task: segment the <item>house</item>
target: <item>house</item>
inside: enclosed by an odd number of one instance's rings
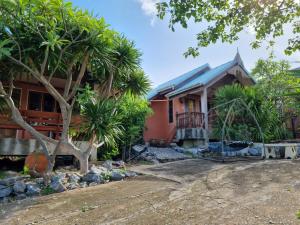
[[[187,146],[204,145],[207,143],[209,126],[208,112],[212,106],[212,101],[217,89],[225,85],[236,83],[243,85],[252,85],[256,82],[251,78],[245,67],[239,53],[237,53],[234,59],[212,69],[207,63],[197,68],[160,85],[149,92],[147,96],[154,114],[146,120],[146,128],[144,132],[144,138],[145,142],[160,144],[167,144],[176,141],[183,141]]]
[[[16,105],[19,109],[23,119],[38,131],[49,137],[59,140],[62,130],[62,119],[59,105],[55,100],[48,92],[44,86],[30,76],[23,75],[17,75],[14,82],[14,88],[12,97]],[[0,112],[0,156],[26,156],[32,151],[42,148],[39,144],[32,136],[29,132],[24,130],[10,119],[9,113],[9,109]],[[65,86],[66,80],[64,79],[54,77],[52,80],[52,85],[59,91],[63,92]],[[75,112],[72,118],[71,125],[73,127],[77,127],[80,122],[79,114]],[[74,144],[83,149],[87,149],[87,142],[79,141]],[[92,153],[92,159],[97,159],[97,154],[95,149]],[[53,144],[47,144],[50,151],[53,151],[55,147]],[[63,152],[60,152],[59,155],[68,155]],[[4,102],[0,100],[0,104],[4,104]],[[5,88],[5,82],[3,84]]]

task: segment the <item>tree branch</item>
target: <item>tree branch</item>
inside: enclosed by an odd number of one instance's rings
[[[86,71],[87,66],[89,58],[89,54],[87,53],[86,53],[83,59],[81,66],[81,68],[76,81],[74,85],[72,90],[67,99],[67,101],[74,97],[76,93],[78,88],[80,85],[82,79]]]
[[[18,60],[11,56],[8,56],[8,58],[17,64],[23,67],[34,76],[37,80],[43,84],[48,91],[56,100],[62,104],[66,105],[67,108],[71,107],[70,106],[68,103],[61,95],[51,84],[47,79],[36,71],[35,71],[32,69],[27,65],[22,62],[23,61]]]
[[[41,65],[41,73],[40,71],[41,75],[44,75],[45,70],[49,55],[49,48],[47,45],[45,52],[45,54],[43,62]]]

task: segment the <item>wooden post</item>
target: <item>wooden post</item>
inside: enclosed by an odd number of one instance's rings
[[[203,114],[204,112],[204,125],[205,125],[204,127],[207,131],[208,129],[208,111],[207,96],[207,88],[204,88],[203,92],[201,96],[201,109]]]
[[[201,96],[201,109],[203,114],[204,112],[204,121],[205,137],[205,147],[208,147],[209,138],[208,135],[209,131],[208,130],[208,110],[207,93],[207,88],[205,87]]]

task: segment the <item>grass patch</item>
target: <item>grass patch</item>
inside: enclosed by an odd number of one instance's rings
[[[300,210],[298,210],[296,214],[297,219],[299,219],[300,221]]]

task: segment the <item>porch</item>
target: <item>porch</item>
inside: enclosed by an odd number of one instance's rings
[[[187,112],[183,113],[177,113],[176,116],[176,139],[178,140],[182,140],[184,141],[184,145],[187,145],[191,147],[196,146],[202,146],[206,145],[207,139],[207,132],[205,128],[205,113],[199,112]]]

